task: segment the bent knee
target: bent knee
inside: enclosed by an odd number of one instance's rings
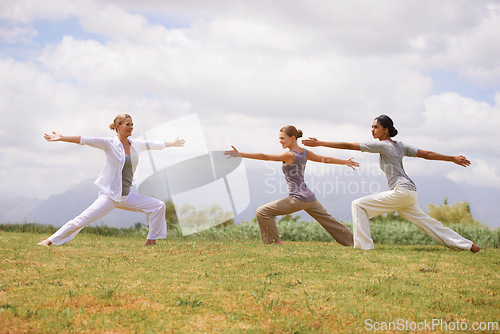
[[[262,206],[260,207],[256,210],[256,216],[261,217],[264,215],[263,208]]]
[[[158,210],[161,211],[165,212],[166,210],[166,204],[164,202],[160,201],[158,201]]]
[[[259,207],[256,212],[256,216],[259,217],[267,217],[270,215],[267,212],[267,208],[264,204],[264,206]]]
[[[153,207],[152,205],[151,208],[149,212],[155,214],[162,213],[166,212],[166,204],[163,202],[159,200],[158,199],[156,203]],[[147,210],[146,212],[148,212]]]
[[[361,199],[355,199],[357,200],[353,200],[351,204],[352,209],[359,209],[363,208]]]

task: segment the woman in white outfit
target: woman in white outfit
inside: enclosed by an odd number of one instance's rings
[[[131,116],[127,114],[118,114],[109,128],[117,132],[115,137],[108,137],[64,136],[55,132],[43,135],[48,142],[61,141],[90,146],[101,149],[105,152],[106,156],[105,164],[95,183],[100,190],[97,200],[81,214],[68,222],[50,237],[38,244],[46,247],[52,244],[60,245],[72,240],[81,229],[104,216],[115,208],[131,211],[148,213],[149,221],[149,231],[145,245],[155,245],[157,239],[164,239],[167,235],[165,214],[166,206],[160,200],[129,191],[133,182],[133,175],[138,162],[139,155],[141,151],[154,149],[158,150],[168,147],[179,147],[184,145],[185,140],[177,138],[174,142],[151,141],[143,141],[130,138],[133,128],[133,122]]]
[[[374,249],[374,245],[370,232],[369,219],[387,212],[397,211],[399,215],[408,220],[441,244],[450,248],[478,252],[481,248],[471,241],[461,236],[449,228],[444,227],[440,222],[432,218],[418,207],[416,186],[406,174],[403,167],[402,160],[404,156],[417,157],[432,160],[438,160],[451,162],[464,167],[470,166],[470,161],[461,155],[453,156],[444,155],[429,151],[424,151],[391,139],[399,133],[394,126],[391,118],[385,115],[381,115],[375,119],[372,125],[372,134],[374,139],[378,139],[378,142],[359,143],[331,142],[320,141],[315,138],[303,139],[303,144],[309,146],[322,146],[340,149],[347,149],[380,154],[380,167],[386,175],[389,186],[389,191],[366,196],[353,201],[352,206],[352,211],[354,242],[354,247],[365,250]]]

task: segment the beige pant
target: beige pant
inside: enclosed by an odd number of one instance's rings
[[[354,247],[365,250],[374,249],[374,245],[370,231],[369,219],[387,212],[397,211],[399,215],[412,223],[427,234],[443,245],[453,249],[470,250],[473,243],[452,230],[443,226],[440,222],[431,217],[419,208],[417,201],[417,192],[396,187],[396,188],[392,190],[363,197],[352,202],[352,211],[354,238]]]
[[[276,216],[290,214],[302,210],[306,211],[310,216],[320,223],[321,226],[338,242],[343,245],[349,246],[353,246],[353,234],[347,227],[340,223],[331,216],[317,200],[312,202],[304,202],[287,197],[282,199],[269,203],[258,208],[256,215],[259,223],[262,239],[265,244],[271,243],[275,243],[280,241],[279,233],[274,219]]]

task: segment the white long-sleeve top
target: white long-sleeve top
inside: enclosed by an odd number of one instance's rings
[[[120,202],[122,197],[122,170],[125,163],[125,151],[123,146],[117,136],[113,137],[87,137],[81,136],[79,145],[87,145],[101,149],[105,152],[106,160],[103,168],[95,181],[100,190],[114,201]],[[138,140],[129,137],[128,139],[131,144],[131,154],[132,168],[134,173],[138,162],[139,153],[146,150],[159,150],[166,147],[165,142],[157,141],[146,141]]]

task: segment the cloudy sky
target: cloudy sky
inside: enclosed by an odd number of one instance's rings
[[[198,113],[209,149],[227,149],[231,143],[243,151],[280,152],[276,131],[288,123],[302,129],[305,135],[327,140],[360,142],[371,140],[370,127],[374,116],[386,113],[393,118],[400,134],[395,138],[420,148],[447,154],[465,154],[472,162],[472,167],[464,168],[448,163],[406,159],[406,168],[411,177],[427,187],[427,191],[440,192],[440,180],[464,190],[465,196],[476,215],[491,227],[500,225],[495,211],[500,197],[500,139],[500,1],[415,0],[347,1],[317,0],[308,1],[268,0],[182,0],[84,0],[66,1],[2,0],[0,4],[0,200],[22,196],[44,198],[63,192],[85,180],[95,178],[103,165],[103,153],[69,144],[44,142],[43,133],[54,130],[69,135],[112,136],[108,126],[117,113],[127,112],[133,115],[137,135],[157,125],[182,116]],[[345,158],[353,156],[365,166],[377,166],[377,156],[364,153],[314,149],[320,153]],[[175,140],[176,133],[165,133],[165,140]],[[257,162],[248,162],[247,168],[259,168]]]

